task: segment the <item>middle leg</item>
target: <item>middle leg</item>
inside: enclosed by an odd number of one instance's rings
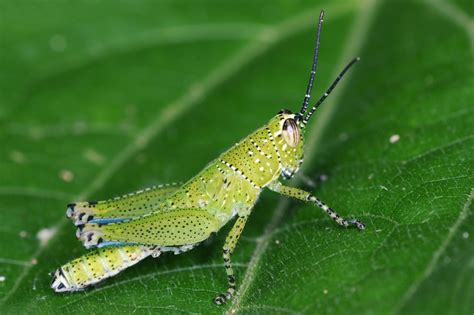
[[[234,272],[232,268],[231,260],[231,256],[239,239],[244,227],[247,220],[248,216],[241,216],[243,217],[238,217],[227,237],[223,249],[223,254],[224,264],[227,276],[228,282],[228,287],[226,292],[218,295],[213,301],[218,305],[220,305],[225,303],[232,298],[234,294],[236,289]]]

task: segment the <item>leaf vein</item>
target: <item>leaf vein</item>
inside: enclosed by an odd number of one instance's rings
[[[474,197],[474,187],[473,187],[466,201],[463,205],[461,209],[460,213],[457,219],[451,227],[448,232],[447,236],[441,244],[439,248],[434,252],[433,256],[419,278],[414,282],[401,298],[400,302],[398,304],[395,308],[395,313],[399,313],[403,307],[417,291],[420,286],[424,280],[430,276],[435,269],[442,255],[446,250],[453,238],[456,233],[463,222],[468,216],[469,212],[469,208],[471,204]]]

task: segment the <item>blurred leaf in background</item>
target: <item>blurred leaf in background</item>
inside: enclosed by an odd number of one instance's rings
[[[474,183],[474,58],[474,7],[471,0],[363,1],[46,1],[2,1],[0,5],[0,233],[0,311],[6,314],[33,313],[183,313],[400,314],[474,314],[474,221],[472,200]],[[204,245],[187,254],[150,259],[83,293],[57,295],[50,290],[48,272],[85,252],[74,236],[75,228],[65,219],[65,206],[69,201],[107,198],[155,184],[184,180],[194,175],[214,157],[265,122],[282,108],[299,109],[309,72],[317,15],[322,8],[326,10],[315,96],[321,94],[344,64],[358,54],[362,60],[311,122],[303,174],[317,183],[312,191],[344,215],[360,217],[368,226],[364,233],[339,228],[317,209],[264,192],[235,252],[239,293],[233,304],[218,308],[210,300],[227,285],[220,250],[228,227]]]

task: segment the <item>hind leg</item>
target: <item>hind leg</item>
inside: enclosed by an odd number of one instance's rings
[[[83,243],[86,248],[99,247],[103,244],[108,245],[117,242],[121,243],[166,246],[177,246],[197,243],[207,239],[212,232],[216,232],[220,227],[220,222],[212,215],[206,211],[193,209],[176,209],[176,210],[165,212],[156,212],[136,218],[130,219],[124,222],[112,223],[104,225],[88,223],[83,226],[79,226],[76,235]]]
[[[123,221],[128,218],[137,217],[156,210],[160,203],[181,186],[174,183],[152,187],[108,200],[99,201],[81,202],[68,204],[66,214],[74,223],[77,226],[90,222],[100,224],[106,224]]]

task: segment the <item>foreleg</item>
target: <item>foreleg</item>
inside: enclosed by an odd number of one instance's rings
[[[365,229],[365,225],[363,223],[356,219],[347,220],[342,217],[336,212],[331,208],[324,203],[315,196],[310,193],[298,188],[286,186],[283,185],[279,182],[274,182],[268,186],[271,190],[283,195],[304,201],[311,202],[316,205],[324,211],[330,217],[338,224],[345,227],[354,226],[361,230]]]

